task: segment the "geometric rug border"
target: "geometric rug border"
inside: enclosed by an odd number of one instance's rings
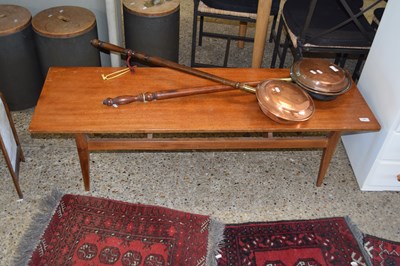
[[[21,238],[24,240],[20,242],[17,249],[17,254],[13,259],[13,265],[27,265],[29,262],[33,253],[39,245],[42,238],[47,230],[49,224],[63,198],[68,195],[74,196],[78,196],[100,198],[107,200],[112,200],[107,198],[97,197],[89,195],[85,195],[65,193],[55,189],[50,194],[43,198],[39,205],[39,211],[32,218],[30,225]],[[223,242],[224,224],[209,216],[207,247],[207,253],[205,256],[205,262],[209,265],[217,265],[216,255],[220,254],[220,248]],[[171,208],[152,205],[146,205],[167,209]],[[118,200],[113,200],[115,201],[123,203],[131,203],[127,202]],[[135,204],[144,205],[140,203],[132,203],[130,204]],[[172,209],[170,210],[177,211]]]
[[[51,193],[42,200],[39,206],[39,212],[34,215],[30,224],[30,226],[26,231],[22,237],[23,241],[21,241],[18,247],[17,255],[14,259],[14,265],[27,265],[31,255],[36,248],[40,241],[43,235],[46,230],[50,220],[54,214],[62,198],[65,194],[60,191],[61,190],[54,189]]]
[[[54,214],[62,197],[66,195],[60,191],[56,189],[43,199],[39,206],[39,212],[34,215],[31,222],[31,225],[22,236],[23,240],[18,246],[17,256],[13,259],[14,265],[27,265],[32,253],[35,250],[48,226],[48,223]],[[362,233],[358,228],[355,223],[352,222],[349,216],[345,216],[343,217],[329,217],[312,219],[284,220],[256,222],[236,223],[223,224],[213,219],[210,221],[214,223],[214,232],[210,231],[210,238],[214,237],[217,238],[209,242],[209,247],[208,251],[212,250],[214,251],[208,254],[207,261],[212,261],[214,257],[220,248],[223,241],[223,234],[221,234],[225,226],[240,226],[263,224],[270,222],[272,223],[297,222],[315,220],[315,221],[333,218],[344,218],[359,247],[365,259],[367,265],[373,265],[370,257],[364,246],[364,238],[368,236],[388,242],[399,243],[389,239],[384,239],[368,234]]]

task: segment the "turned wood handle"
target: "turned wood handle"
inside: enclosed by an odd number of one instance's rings
[[[206,86],[189,88],[172,90],[165,90],[154,92],[146,92],[135,96],[131,95],[126,95],[120,96],[113,98],[108,98],[103,101],[103,104],[110,106],[115,106],[127,104],[134,102],[148,102],[158,100],[190,96],[195,95],[213,93],[232,90],[236,89],[227,85],[213,85],[211,86]],[[256,85],[262,81],[253,81],[247,83],[249,84]]]
[[[154,65],[171,68],[176,70],[190,74],[210,80],[226,85],[231,86],[237,89],[240,89],[251,92],[255,92],[255,88],[250,87],[250,86],[243,83],[237,82],[230,80],[189,67],[161,58],[147,55],[121,47],[105,42],[96,39],[91,40],[92,45],[97,48],[119,53],[124,55],[129,56]]]
[[[112,98],[105,98],[107,99],[103,100],[103,104],[109,106],[115,106],[127,104],[138,101],[138,96],[127,95],[123,95],[121,96],[120,96]]]

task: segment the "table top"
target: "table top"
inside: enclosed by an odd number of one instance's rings
[[[137,102],[120,106],[116,108],[102,105],[104,98],[125,95],[136,95],[141,93],[172,89],[179,89],[216,84],[211,81],[174,70],[165,68],[137,67],[135,73],[128,73],[112,80],[103,80],[101,75],[111,73],[121,68],[95,67],[52,67],[49,71],[29,128],[30,133],[184,133],[249,132],[299,132],[342,131],[375,131],[380,129],[380,125],[355,85],[347,92],[331,101],[315,101],[316,110],[312,118],[308,121],[290,124],[280,124],[267,117],[260,109],[255,94],[235,90],[154,101],[145,103]],[[202,70],[224,78],[240,82],[261,81],[271,78],[289,77],[289,69],[221,68],[208,68]]]

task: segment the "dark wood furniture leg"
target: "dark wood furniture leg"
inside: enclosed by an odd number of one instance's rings
[[[331,160],[336,148],[336,147],[341,135],[341,131],[333,131],[329,133],[327,137],[328,141],[327,146],[323,149],[323,153],[320,165],[319,173],[317,179],[316,186],[319,187],[321,186],[325,176]]]
[[[18,143],[17,154],[17,160],[19,160],[17,163],[15,171],[10,171],[12,176],[13,182],[16,189],[18,195],[20,199],[23,199],[23,195],[22,191],[20,187],[19,180],[19,173],[20,161],[24,162],[25,160],[22,150],[20,145]],[[9,169],[12,169],[11,163],[9,163]]]
[[[19,182],[19,178],[13,173],[12,172],[12,177],[15,188],[20,199],[23,199],[23,194],[20,187]]]
[[[18,194],[20,199],[23,199],[23,195],[19,184],[19,179],[20,163],[18,163],[17,166],[16,170],[17,176],[14,176],[13,174],[13,181]],[[25,158],[23,154],[21,146],[18,139],[17,157],[17,161],[18,160],[21,162],[25,162]]]
[[[16,139],[17,145],[17,150],[16,161],[15,170],[9,157],[5,156],[6,163],[12,177],[13,182],[16,190],[19,197],[19,199],[23,199],[23,194],[19,183],[19,179],[20,161],[24,162],[25,160],[22,150],[21,146],[18,139]],[[6,153],[5,148],[1,139],[0,140],[0,147],[4,154]]]
[[[82,175],[83,176],[84,188],[87,191],[91,190],[90,189],[90,177],[89,164],[89,160],[90,154],[89,156],[88,142],[88,138],[86,134],[75,134],[75,139],[77,147],[80,163]]]

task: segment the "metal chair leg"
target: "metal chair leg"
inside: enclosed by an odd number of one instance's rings
[[[200,21],[199,36],[199,46],[202,46],[203,30],[204,24],[204,16],[200,16]]]
[[[340,54],[340,56],[338,62],[336,64],[343,68],[344,67],[348,57],[348,54]]]
[[[360,54],[358,59],[357,62],[357,63],[354,69],[352,77],[354,81],[358,81],[359,78],[361,73],[360,74],[361,70],[361,67],[363,63],[365,60],[366,55],[364,54]]]
[[[230,48],[231,38],[228,38],[227,41],[225,52],[223,67],[227,67],[227,66],[229,55]]]
[[[272,26],[271,25],[271,30],[269,40],[270,44],[273,40],[274,38],[275,26],[276,28],[277,19],[278,15],[275,15],[273,19]]]
[[[285,40],[283,45],[282,54],[281,53],[279,68],[283,68],[285,63],[287,52],[288,49],[290,44],[290,38],[288,34],[285,34]],[[299,58],[302,57],[301,50],[300,52],[299,50],[295,52]],[[296,56],[295,57],[296,59]]]
[[[276,60],[279,55],[279,49],[281,36],[282,32],[283,24],[283,20],[281,17],[276,34],[274,34],[274,43],[275,43],[270,66],[271,68],[275,68]]]
[[[197,12],[198,6],[198,2],[195,1],[194,4],[193,20],[192,33],[192,38],[191,57],[191,63],[190,63],[192,67],[195,65],[196,47],[197,31],[197,16],[198,18]]]

